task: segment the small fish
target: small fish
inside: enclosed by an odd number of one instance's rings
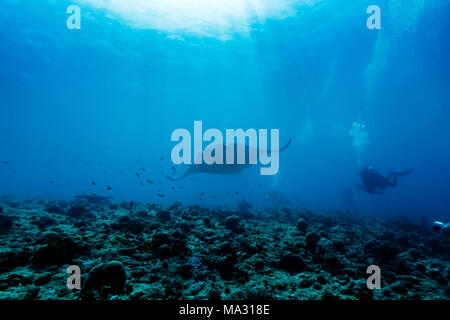
[[[141,184],[139,185],[144,186],[144,183],[142,182],[139,183]]]
[[[150,179],[147,179],[146,182],[150,184],[154,184],[153,183]]]
[[[146,169],[145,168],[141,168],[142,171],[145,172],[146,172]]]
[[[96,184],[93,180],[91,183],[92,185],[96,186]]]
[[[174,171],[176,171],[176,168],[173,166],[170,168]]]
[[[140,177],[140,174],[138,173],[135,174],[137,175],[135,176]]]
[[[112,187],[108,186],[106,186],[106,190],[112,190]]]
[[[165,197],[163,194],[159,193],[156,195],[159,197]]]
[[[97,197],[97,194],[93,193],[90,194],[94,197]]]
[[[181,186],[179,186],[178,189],[183,189],[183,187]]]
[[[176,188],[172,186],[171,189],[174,190]]]
[[[204,195],[206,193],[204,192],[200,192],[200,195]]]
[[[134,204],[134,203],[132,200],[129,204],[129,208],[132,208]]]
[[[235,192],[235,194],[239,194],[239,192]]]

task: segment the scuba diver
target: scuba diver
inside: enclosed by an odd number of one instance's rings
[[[357,187],[369,193],[376,194],[382,194],[384,190],[388,187],[397,187],[397,178],[400,176],[405,176],[411,173],[415,169],[400,170],[396,170],[385,176],[381,174],[372,167],[370,166],[365,166],[360,168],[360,174],[362,181],[363,185],[357,185]]]
[[[450,223],[444,223],[439,221],[435,221],[433,225],[434,232],[435,231],[441,233],[449,239],[450,239]]]

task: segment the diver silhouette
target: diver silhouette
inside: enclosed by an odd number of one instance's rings
[[[435,221],[433,225],[433,228],[435,232],[441,233],[449,239],[450,239],[450,222],[446,223],[441,222],[439,221]]]
[[[397,178],[400,176],[404,176],[410,174],[414,170],[413,168],[405,170],[396,170],[390,173],[386,176],[381,174],[371,166],[364,166],[360,168],[360,174],[363,185],[357,185],[357,187],[369,193],[376,194],[382,194],[384,190],[388,187],[397,187]]]

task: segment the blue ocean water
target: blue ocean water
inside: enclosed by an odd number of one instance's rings
[[[450,215],[450,130],[448,124],[450,117],[450,24],[447,14],[450,3],[444,0],[358,1],[329,0],[279,1],[217,1],[213,6],[202,0],[140,1],[135,2],[83,0],[78,1],[2,0],[0,4],[0,182],[0,194],[21,197],[45,196],[67,198],[83,193],[114,197],[117,201],[132,200],[169,204],[178,201],[188,204],[234,207],[244,198],[256,207],[270,206],[268,195],[274,190],[302,207],[317,210],[342,210],[343,195],[350,193],[358,212],[377,215],[422,215],[435,219],[448,219]],[[194,120],[202,120],[204,128],[280,129],[280,146],[292,139],[290,147],[281,153],[279,174],[261,177],[257,168],[251,168],[238,175],[196,175],[178,182],[169,181],[166,176],[173,171],[170,156],[175,143],[169,139],[176,128],[193,129]],[[360,180],[357,168],[362,165],[371,165],[384,174],[398,168],[415,168],[411,175],[399,178],[399,185],[379,195],[369,194],[354,187]],[[81,7],[81,30],[69,30],[66,25],[68,7],[73,4]],[[368,30],[366,8],[374,4],[381,8],[381,30]],[[354,122],[363,125],[368,139],[357,145],[350,131]],[[183,173],[187,166],[175,167],[177,175]]]

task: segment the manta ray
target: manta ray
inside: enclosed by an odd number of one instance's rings
[[[184,174],[178,177],[172,177],[167,174],[167,178],[172,181],[177,181],[185,178],[192,175],[202,173],[206,173],[224,175],[233,175],[241,173],[243,170],[252,166],[248,160],[250,152],[252,147],[245,145],[245,160],[244,164],[237,164],[237,154],[238,144],[234,144],[234,160],[233,164],[204,164],[206,163],[198,164],[191,164]],[[278,150],[266,150],[271,153],[283,151],[288,148],[291,143],[291,139],[290,138],[286,144]],[[227,145],[223,144],[223,154],[225,157],[226,153]],[[259,148],[256,148],[257,155],[259,158]]]

